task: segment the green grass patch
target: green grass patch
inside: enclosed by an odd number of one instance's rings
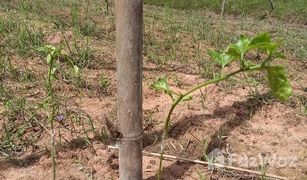
[[[307,18],[307,11],[306,0],[293,0],[289,1],[285,0],[275,0],[274,3],[275,8],[271,16],[288,21],[293,22],[300,22],[305,23]],[[242,0],[227,0],[225,6],[225,11],[227,14],[240,15],[251,15],[257,17],[263,16],[272,9],[271,5],[269,0],[248,0],[250,1]],[[221,10],[222,0],[216,1],[218,0],[192,0],[186,1],[188,0],[145,0],[146,5],[147,4],[161,6],[166,6],[171,8],[188,9],[205,9],[213,11],[219,14]]]

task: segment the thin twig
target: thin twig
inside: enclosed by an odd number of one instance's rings
[[[237,171],[253,174],[261,176],[264,174],[262,172],[246,169],[237,167],[226,165],[221,164],[219,163],[215,163],[198,160],[194,160],[186,158],[178,157],[176,156],[163,154],[162,156],[167,159],[180,161],[183,162],[188,162],[192,163],[205,165],[208,166],[208,165],[220,168],[222,168]],[[266,174],[265,176],[268,178],[272,178],[282,180],[288,180],[288,178],[280,176],[273,174]],[[161,157],[161,154],[159,153],[155,153],[144,151],[142,151],[142,152],[144,156],[148,156]],[[118,147],[112,146],[108,146],[108,148],[113,149],[118,149]]]
[[[225,10],[225,1],[227,0],[223,0],[221,7],[221,12],[220,17],[221,15],[221,21],[223,19]]]
[[[208,165],[214,166],[219,168],[223,168],[233,170],[247,173],[254,174],[261,176],[264,174],[262,172],[246,169],[237,167],[215,163],[198,160],[193,160],[185,158],[178,157],[176,156],[163,154],[163,158],[165,158],[173,160],[181,161],[185,162],[189,162],[197,164]],[[273,178],[283,180],[288,180],[288,178],[272,174],[266,174],[265,176],[269,178]],[[143,151],[143,154],[147,156],[152,156],[159,157],[162,155],[159,153],[154,153]]]
[[[1,151],[0,151],[1,154],[7,158],[10,156],[6,153]],[[4,157],[3,159],[5,159]]]
[[[44,128],[42,129],[45,129],[47,133],[51,134],[50,133],[49,130],[46,126],[42,125],[44,124],[42,123],[36,118],[34,114],[33,114],[29,111],[30,112],[25,111],[27,112],[25,113],[29,113],[27,114],[31,116],[30,119],[32,118],[42,127]]]

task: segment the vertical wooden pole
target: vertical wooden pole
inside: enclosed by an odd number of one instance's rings
[[[142,180],[142,138],[143,134],[142,115],[142,52],[143,30],[143,0],[115,0],[116,22],[117,69],[118,89],[118,110],[117,114],[119,122],[119,129],[122,135],[119,145],[119,166],[120,180]]]

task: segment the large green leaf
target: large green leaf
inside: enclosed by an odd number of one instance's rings
[[[224,54],[228,55],[231,60],[236,60],[238,59],[243,60],[245,54],[249,49],[250,40],[246,37],[242,35],[241,35],[239,39],[236,43],[229,46],[226,50]]]
[[[266,67],[268,78],[268,82],[274,96],[280,100],[284,101],[288,99],[292,94],[292,89],[285,70],[283,66],[268,66],[270,67]]]
[[[256,37],[252,39],[249,45],[248,49],[261,49],[266,50],[269,55],[273,54],[278,47],[279,45],[279,43],[273,42],[271,40],[271,36],[267,33],[262,33],[256,36]]]
[[[252,39],[249,45],[252,46],[257,46],[259,44],[267,43],[271,43],[271,36],[267,33],[262,33],[256,36],[256,37]]]

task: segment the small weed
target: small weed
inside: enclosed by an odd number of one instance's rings
[[[58,109],[58,103],[56,99],[53,85],[56,79],[56,78],[55,74],[58,67],[57,66],[56,62],[59,57],[61,53],[61,49],[49,46],[45,46],[47,47],[40,48],[39,50],[45,52],[49,53],[48,54],[46,61],[48,65],[49,66],[47,75],[45,79],[45,84],[47,95],[47,96],[43,103],[43,107],[49,112],[48,116],[48,120],[50,125],[51,147],[52,168],[52,179],[55,180],[56,178],[56,158],[55,137],[55,131],[54,124],[56,116]]]
[[[214,62],[210,60],[207,60],[202,58],[200,61],[199,71],[201,75],[204,79],[209,79],[216,78],[219,74],[218,68]]]
[[[207,179],[205,175],[202,174],[198,168],[198,166],[196,171],[199,177],[199,180],[206,180]]]
[[[72,74],[73,80],[74,85],[78,87],[83,87],[85,83],[84,79],[82,79],[82,71],[78,68],[80,67],[74,66],[74,69],[70,71],[74,71],[69,74]]]
[[[105,10],[104,10],[106,15],[108,15],[106,16],[112,15],[112,6],[111,8],[112,4],[112,1],[114,0],[104,0],[105,4],[104,2],[105,6]]]
[[[80,17],[79,12],[79,6],[75,0],[72,4],[71,9],[70,15],[71,19],[71,26],[74,27],[79,27],[79,21]]]
[[[65,69],[59,69],[59,71],[63,79],[63,81],[67,83],[68,84],[72,84],[78,88],[80,88],[84,86],[85,84],[85,82],[83,78],[82,77],[82,72],[76,65],[76,69],[70,69],[68,70],[64,68]]]
[[[14,121],[18,119],[18,118],[25,119],[24,116],[23,112],[25,108],[26,102],[24,98],[17,98],[19,99],[8,100],[4,102],[5,110],[6,108],[6,117],[8,117],[8,119]]]
[[[19,24],[16,19],[15,19],[11,16],[9,16],[5,18],[1,17],[0,20],[0,33],[11,33],[15,31],[18,27],[18,23]]]
[[[225,4],[225,14],[240,15],[244,16],[249,15],[256,17],[261,17],[265,16],[268,12],[272,10],[272,5],[269,1],[265,0],[252,0],[248,1],[242,0],[228,0]],[[188,0],[190,1],[182,0],[145,0],[145,4],[164,6],[173,8],[186,9],[205,9],[216,12],[219,15],[221,11],[222,1],[210,0]],[[303,0],[294,0],[290,1],[276,1],[274,10],[272,16],[285,21],[291,22],[292,19],[299,21],[306,19],[307,15],[306,7]]]
[[[32,1],[22,0],[18,0],[18,5],[20,10],[25,11],[29,11],[33,9],[33,3],[30,2]]]
[[[94,36],[98,38],[101,36],[101,34],[100,36],[102,30],[97,24],[97,23],[89,21],[86,22],[79,27],[79,29],[80,33],[84,36]]]
[[[159,62],[159,58],[158,53],[160,46],[159,48],[159,43],[154,36],[145,32],[144,39],[144,53],[148,59],[148,61],[155,62],[156,64],[160,64],[163,62]]]
[[[201,18],[196,20],[198,25],[197,32],[197,36],[198,40],[205,40],[210,38],[212,30],[211,32],[210,28],[214,28],[210,26],[210,20],[208,19],[204,20],[206,19]],[[191,26],[194,27],[194,25]]]
[[[41,31],[41,30],[36,31],[34,30],[24,23],[21,23],[13,32],[12,30],[12,34],[6,38],[6,42],[11,48],[16,49],[17,53],[22,56],[28,56],[33,53],[34,53],[34,49],[42,45],[43,43],[43,35]]]
[[[154,128],[155,123],[154,116],[153,118],[154,114],[159,110],[157,108],[159,107],[155,107],[155,108],[148,110],[144,112],[144,130],[147,131],[152,130],[150,129]]]
[[[6,87],[5,86],[3,82],[1,82],[0,85],[0,102],[4,102],[7,101],[7,100],[12,98],[11,90]]]
[[[101,74],[99,77],[99,81],[101,89],[106,92],[107,92],[109,85],[110,87],[110,82],[106,75],[105,74]]]
[[[267,180],[267,176],[266,175],[268,170],[268,166],[265,164],[266,165],[261,165],[261,175],[260,179],[263,180]]]
[[[10,158],[23,152],[24,151],[24,147],[32,145],[37,141],[39,136],[37,132],[40,131],[38,124],[33,120],[38,117],[35,112],[35,109],[28,107],[25,98],[21,97],[21,98],[10,97],[9,99],[5,99],[4,102],[5,111],[2,113],[4,122],[3,125],[3,132],[0,137],[0,152],[5,153],[7,158]],[[31,131],[32,129],[37,129],[36,133]]]
[[[81,46],[78,46],[76,42],[74,45],[76,53],[72,58],[76,66],[80,67],[82,69],[90,65],[91,61],[93,60],[93,56],[94,50],[90,47],[89,42],[89,38],[86,39],[86,44],[82,44]]]
[[[92,119],[89,115],[85,114],[82,112],[69,112],[71,113],[67,113],[65,117],[66,121],[66,123],[69,123],[69,127],[71,127],[68,129],[72,135],[73,134],[76,138],[77,139],[81,139],[84,145],[88,145],[92,146],[92,144],[90,140],[91,135],[97,136],[102,139],[105,138],[103,129],[102,128],[100,132],[99,129],[94,126],[94,123]],[[62,123],[64,124],[65,122],[63,121]]]
[[[36,12],[34,13],[42,12],[43,8],[42,10],[42,5],[43,1],[39,0],[34,1],[30,0],[19,0],[17,1],[18,3],[18,10],[20,10],[22,12],[32,12],[30,13]]]
[[[172,80],[175,86],[178,87],[182,87],[183,83],[182,79],[175,74],[173,75],[172,76]]]
[[[1,79],[4,80],[2,79],[7,78],[6,75],[10,74],[14,74],[15,69],[13,68],[12,64],[8,55],[5,55],[3,59],[3,57],[0,58],[0,69]]]
[[[307,97],[302,95],[296,94],[290,99],[291,100],[287,102],[287,105],[298,110],[299,113],[300,111],[300,114],[306,116],[307,114]]]
[[[197,172],[197,173],[199,177],[199,180],[206,180],[206,178],[201,172],[200,173],[198,169]]]
[[[10,59],[8,55],[7,55],[3,58],[4,59],[0,58],[0,74],[3,79],[1,80],[7,79],[16,80],[22,82],[32,82],[34,79],[35,81],[35,76],[30,70],[26,69],[22,70],[21,68],[17,68],[13,67],[13,66]]]
[[[90,17],[90,0],[87,0],[86,3],[85,11],[82,15],[81,13],[80,4],[77,4],[77,2],[74,2],[71,6],[71,26],[74,27],[75,30],[83,36],[94,36],[98,38],[100,38],[102,29],[98,26],[96,22],[91,20]]]
[[[60,57],[62,56],[62,51],[61,47],[59,48],[54,47],[54,46],[47,45],[39,48],[36,50],[47,53],[47,55],[46,62],[49,68],[48,67],[48,72],[46,77],[45,78],[45,84],[47,96],[45,100],[44,100],[42,104],[43,108],[49,112],[48,117],[49,124],[50,126],[51,146],[52,168],[52,179],[55,180],[56,178],[56,152],[55,143],[56,145],[55,138],[55,120],[59,110],[59,103],[57,100],[55,91],[53,87],[56,79],[56,74],[59,64],[58,62]],[[78,74],[79,72],[79,68],[73,64],[70,60],[71,59],[67,59],[68,64],[73,67],[75,73]]]
[[[103,142],[104,142],[109,139],[108,132],[105,130],[107,129],[101,128],[100,132],[98,134],[98,138]]]

